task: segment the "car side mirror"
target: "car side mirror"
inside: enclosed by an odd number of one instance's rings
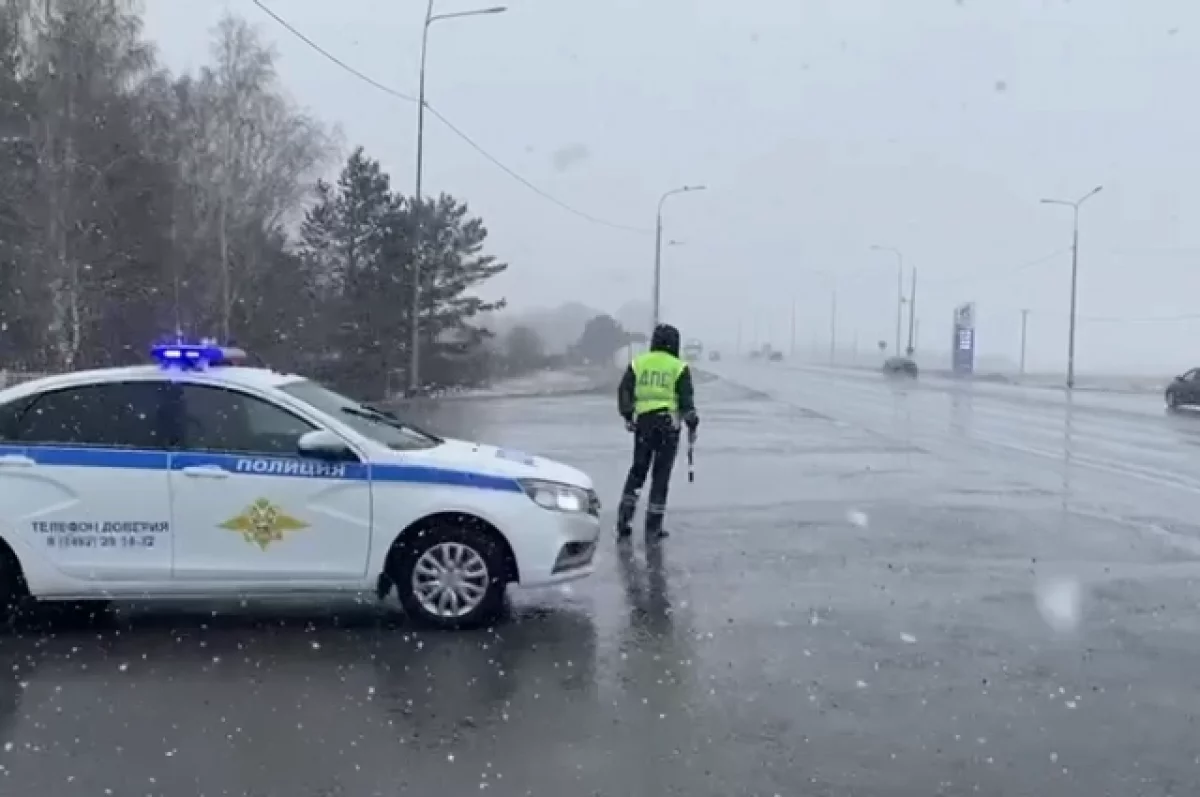
[[[341,437],[328,430],[321,429],[307,432],[298,439],[297,446],[300,456],[318,459],[336,461],[343,461],[354,458],[353,452]]]

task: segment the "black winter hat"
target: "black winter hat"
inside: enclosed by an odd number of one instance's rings
[[[650,347],[651,351],[664,351],[678,357],[680,349],[680,334],[677,328],[668,324],[660,324],[655,327],[651,338]]]

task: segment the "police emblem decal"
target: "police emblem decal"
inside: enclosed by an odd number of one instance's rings
[[[265,551],[272,543],[281,541],[287,532],[308,528],[308,524],[286,514],[278,507],[265,498],[259,498],[238,515],[221,524],[221,528],[241,533],[245,540]]]

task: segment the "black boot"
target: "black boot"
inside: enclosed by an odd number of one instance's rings
[[[665,509],[652,506],[647,509],[645,525],[645,537],[648,542],[664,539],[670,535],[664,527]]]
[[[636,511],[637,499],[637,495],[627,495],[622,497],[621,501],[618,508],[618,515],[616,527],[617,535],[618,539],[625,539],[630,537],[632,533],[632,523],[634,515]]]

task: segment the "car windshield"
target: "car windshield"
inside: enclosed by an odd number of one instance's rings
[[[306,380],[281,386],[282,391],[341,421],[363,435],[390,448],[400,450],[412,450],[433,448],[445,442],[440,438],[405,422],[388,410],[353,400],[312,381]]]

